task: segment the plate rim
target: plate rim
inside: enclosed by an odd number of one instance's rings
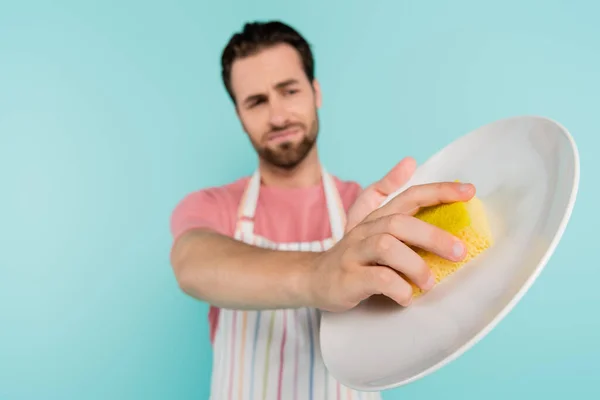
[[[560,134],[567,139],[573,158],[573,183],[568,197],[569,199],[557,229],[550,241],[548,246],[536,267],[511,299],[485,326],[453,352],[438,362],[409,378],[383,385],[365,386],[342,380],[333,374],[323,350],[323,321],[330,312],[322,312],[319,334],[321,351],[325,367],[334,378],[344,385],[352,389],[367,392],[378,392],[398,388],[410,384],[428,376],[448,365],[462,356],[470,349],[485,338],[517,306],[539,277],[553,255],[561,240],[571,219],[579,191],[580,181],[580,154],[573,136],[569,130],[561,123],[551,118],[539,115],[530,115],[526,114],[498,119],[489,123],[480,126],[441,147],[438,151],[434,152],[423,164],[436,157],[448,146],[456,142],[464,139],[474,134],[479,130],[491,125],[521,119],[530,119],[543,120],[555,125],[560,129]],[[405,189],[406,183],[382,202],[381,207],[395,195]]]

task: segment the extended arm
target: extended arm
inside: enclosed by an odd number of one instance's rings
[[[178,283],[183,291],[193,297],[207,302],[218,307],[245,309],[293,308],[312,305],[310,286],[310,281],[317,253],[270,250],[249,245],[207,229],[194,229],[180,236],[174,244],[171,256],[171,261]]]
[[[403,305],[408,305],[413,297],[409,280],[423,290],[429,290],[435,283],[434,276],[425,262],[410,246],[418,247],[455,262],[461,261],[466,255],[465,244],[449,233],[415,218],[414,214],[422,207],[468,200],[474,196],[475,191],[472,185],[447,182],[410,187],[384,206],[370,213],[357,225],[348,231],[342,240],[327,251],[317,253],[268,250],[243,243],[208,229],[191,229],[177,237],[172,250],[171,260],[177,279],[183,291],[196,298],[221,308],[254,309],[312,307],[330,311],[345,311],[374,294],[382,294]]]

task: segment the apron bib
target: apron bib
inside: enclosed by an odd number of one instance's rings
[[[255,311],[220,309],[218,325],[213,342],[213,367],[210,399],[216,400],[381,400],[379,393],[357,392],[340,384],[328,374],[321,357],[319,339],[320,312],[311,308],[288,309]],[[257,170],[250,180],[240,203],[235,234],[235,239],[259,247],[287,251],[326,251],[343,237],[345,225],[345,211],[333,178],[323,169],[322,176],[332,236],[322,241],[304,242],[276,243],[254,233],[254,217],[260,189],[260,176]]]

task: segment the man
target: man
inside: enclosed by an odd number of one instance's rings
[[[321,89],[315,77],[313,55],[305,39],[292,28],[279,22],[246,24],[242,31],[231,38],[222,55],[222,78],[234,105],[242,126],[258,155],[258,170],[250,177],[244,177],[220,187],[212,187],[191,193],[178,204],[172,216],[173,247],[171,257],[175,275],[184,292],[211,305],[209,316],[214,353],[211,395],[213,399],[355,399],[380,398],[378,393],[359,393],[342,386],[329,375],[321,359],[318,340],[319,312],[323,310],[337,312],[349,309],[374,294],[384,294],[403,306],[409,306],[412,292],[408,279],[427,291],[436,283],[423,260],[409,246],[417,246],[434,252],[447,259],[458,261],[464,257],[464,247],[458,239],[413,217],[419,207],[472,198],[475,192],[472,185],[449,183],[412,187],[379,209],[386,196],[405,183],[415,169],[415,161],[407,157],[379,181],[362,191],[355,182],[341,180],[327,172],[320,163],[316,143],[319,130],[318,109],[321,105]]]

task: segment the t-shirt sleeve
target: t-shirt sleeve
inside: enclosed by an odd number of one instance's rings
[[[174,240],[191,229],[204,228],[212,229],[221,234],[227,234],[227,223],[226,214],[223,201],[215,190],[205,189],[189,194],[178,203],[172,213],[170,224],[170,229]]]

